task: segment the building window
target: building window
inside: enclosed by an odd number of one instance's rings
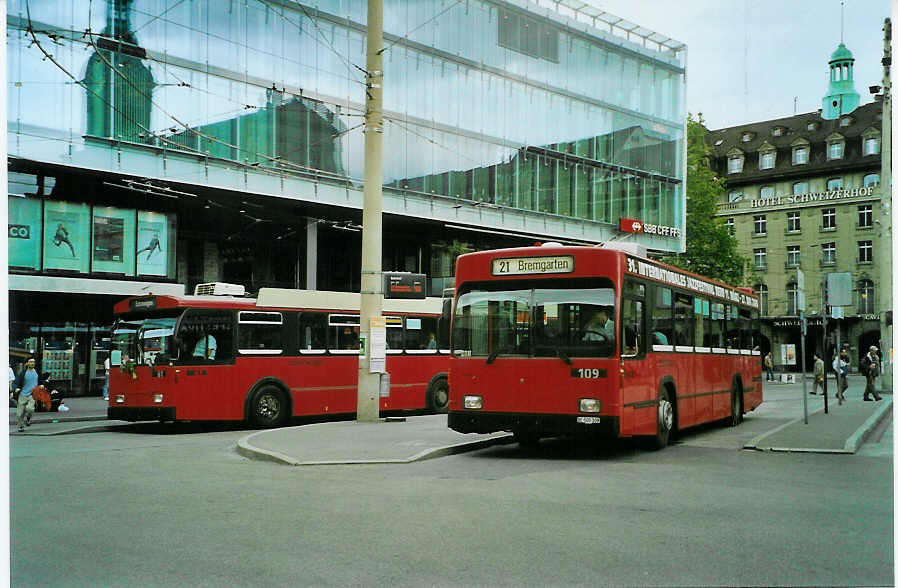
[[[843,127],[851,126],[854,122],[853,118],[849,117],[843,117],[840,121],[840,126]]]
[[[796,282],[791,282],[787,284],[786,292],[787,294],[787,315],[797,315],[798,313],[797,309],[798,305],[798,287]]]
[[[766,248],[754,248],[754,267],[761,270],[766,269],[767,265],[766,257],[767,258]]]
[[[843,178],[832,178],[827,181],[827,191],[831,191],[841,189],[843,186]]]
[[[864,141],[864,155],[875,155],[879,154],[880,150],[880,139],[877,137],[867,137]]]
[[[836,214],[834,208],[829,208],[825,209],[822,209],[822,228],[825,230],[832,230],[836,229]]]
[[[728,159],[728,173],[733,174],[742,172],[744,159],[741,155],[731,155]]]
[[[874,285],[871,279],[863,279],[858,282],[858,287],[857,291],[858,295],[857,314],[872,314],[875,312],[874,308]]]
[[[744,132],[742,135],[742,142],[746,143],[751,141],[753,137],[753,133],[749,132]]]
[[[728,195],[728,203],[735,203],[743,200],[743,193],[740,191],[731,191]]]
[[[877,173],[872,173],[864,176],[863,181],[863,187],[874,187],[879,185],[880,181],[880,175]]]
[[[807,128],[808,131],[814,131],[818,128],[818,124],[817,123],[812,121],[808,123]]]
[[[809,146],[800,146],[798,147],[794,147],[792,153],[792,165],[804,165],[808,163],[809,153]]]
[[[873,248],[871,240],[867,240],[863,241],[858,241],[858,263],[872,263],[873,259],[872,258]]]
[[[844,152],[844,143],[841,139],[837,141],[833,141],[828,144],[828,159],[833,160],[842,159]]]
[[[759,169],[763,170],[772,169],[775,163],[775,157],[776,153],[775,150],[769,150],[761,153],[760,156]]]
[[[754,217],[754,235],[766,235],[766,215],[758,215]]]
[[[796,267],[800,266],[801,259],[800,246],[796,245],[787,246],[787,258],[786,263],[788,267]]]
[[[773,198],[775,191],[773,186],[763,186],[760,190],[760,198]]]
[[[729,235],[734,236],[735,234],[735,219],[732,217],[730,217],[726,219],[726,225]]]
[[[558,63],[558,49],[559,31],[555,27],[511,10],[501,10],[498,22],[498,44],[502,47],[533,57],[539,58]]]
[[[773,136],[782,136],[784,131],[783,127],[774,127],[773,132]]]
[[[755,284],[752,289],[757,293],[759,297],[760,307],[760,315],[767,316],[769,313],[768,302],[769,304],[769,296],[768,287],[764,284]]]
[[[829,243],[824,243],[821,245],[822,255],[822,265],[835,265],[836,261],[836,242],[831,242]]]
[[[858,228],[869,228],[873,226],[872,208],[872,204],[867,204],[858,206]]]
[[[792,190],[793,195],[800,195],[807,194],[809,190],[808,182],[805,181],[801,182],[797,182],[793,184],[793,192]]]
[[[798,211],[787,212],[787,232],[800,232],[801,229],[800,224],[800,212]]]

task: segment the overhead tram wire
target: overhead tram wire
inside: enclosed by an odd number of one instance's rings
[[[429,19],[421,23],[413,29],[409,30],[402,36],[380,49],[378,53],[382,54],[387,50],[391,48],[402,40],[407,40],[410,35],[416,32],[431,22],[435,20],[456,6],[466,0],[454,0],[456,1],[449,5]]]

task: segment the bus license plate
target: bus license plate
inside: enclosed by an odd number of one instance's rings
[[[599,424],[601,421],[600,417],[586,416],[579,416],[576,420],[577,423],[590,424]]]

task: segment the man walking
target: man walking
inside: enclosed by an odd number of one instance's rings
[[[866,379],[866,385],[863,398],[864,401],[881,400],[881,397],[875,389],[875,379],[879,374],[879,359],[877,353],[877,347],[871,346],[867,354],[860,360],[860,368]]]
[[[35,362],[34,358],[29,358],[26,363],[25,369],[20,373],[15,382],[15,394],[18,394],[16,413],[18,428],[19,433],[23,431],[25,426],[30,426],[35,407],[33,395],[33,391],[37,387],[39,379],[38,373],[35,369]]]
[[[821,357],[815,353],[814,356],[814,381],[813,390],[809,393],[816,394],[817,387],[819,386],[821,390],[821,394],[823,394],[823,387],[825,375],[824,370],[824,363]]]

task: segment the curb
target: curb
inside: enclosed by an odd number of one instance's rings
[[[513,436],[509,434],[500,435],[493,438],[469,442],[465,442],[424,450],[408,458],[388,459],[370,459],[366,460],[352,459],[303,461],[297,460],[279,452],[259,448],[252,445],[250,439],[267,431],[261,431],[239,439],[236,448],[237,453],[250,459],[275,462],[283,465],[296,466],[356,465],[395,464],[404,464],[477,450],[495,445],[506,444],[513,442]]]
[[[892,405],[892,400],[890,396],[846,441],[843,449],[774,447],[762,448],[757,445],[765,438],[778,432],[787,427],[804,421],[804,416],[800,417],[781,425],[754,438],[744,445],[742,449],[749,449],[759,451],[809,453],[832,454],[854,454],[867,438],[872,430],[878,425]],[[817,414],[825,410],[821,408],[809,414]]]
[[[32,429],[27,429],[22,432],[11,430],[9,436],[55,436],[105,431],[133,424],[125,421],[110,421],[106,424],[100,425],[86,425],[64,430],[54,431],[35,431]]]
[[[40,423],[47,424],[55,423],[76,422],[101,421],[109,419],[104,415],[102,416],[69,417],[55,418],[48,418],[44,417],[39,419],[32,418],[32,424]],[[16,420],[10,420],[9,424],[12,426],[18,425]]]

